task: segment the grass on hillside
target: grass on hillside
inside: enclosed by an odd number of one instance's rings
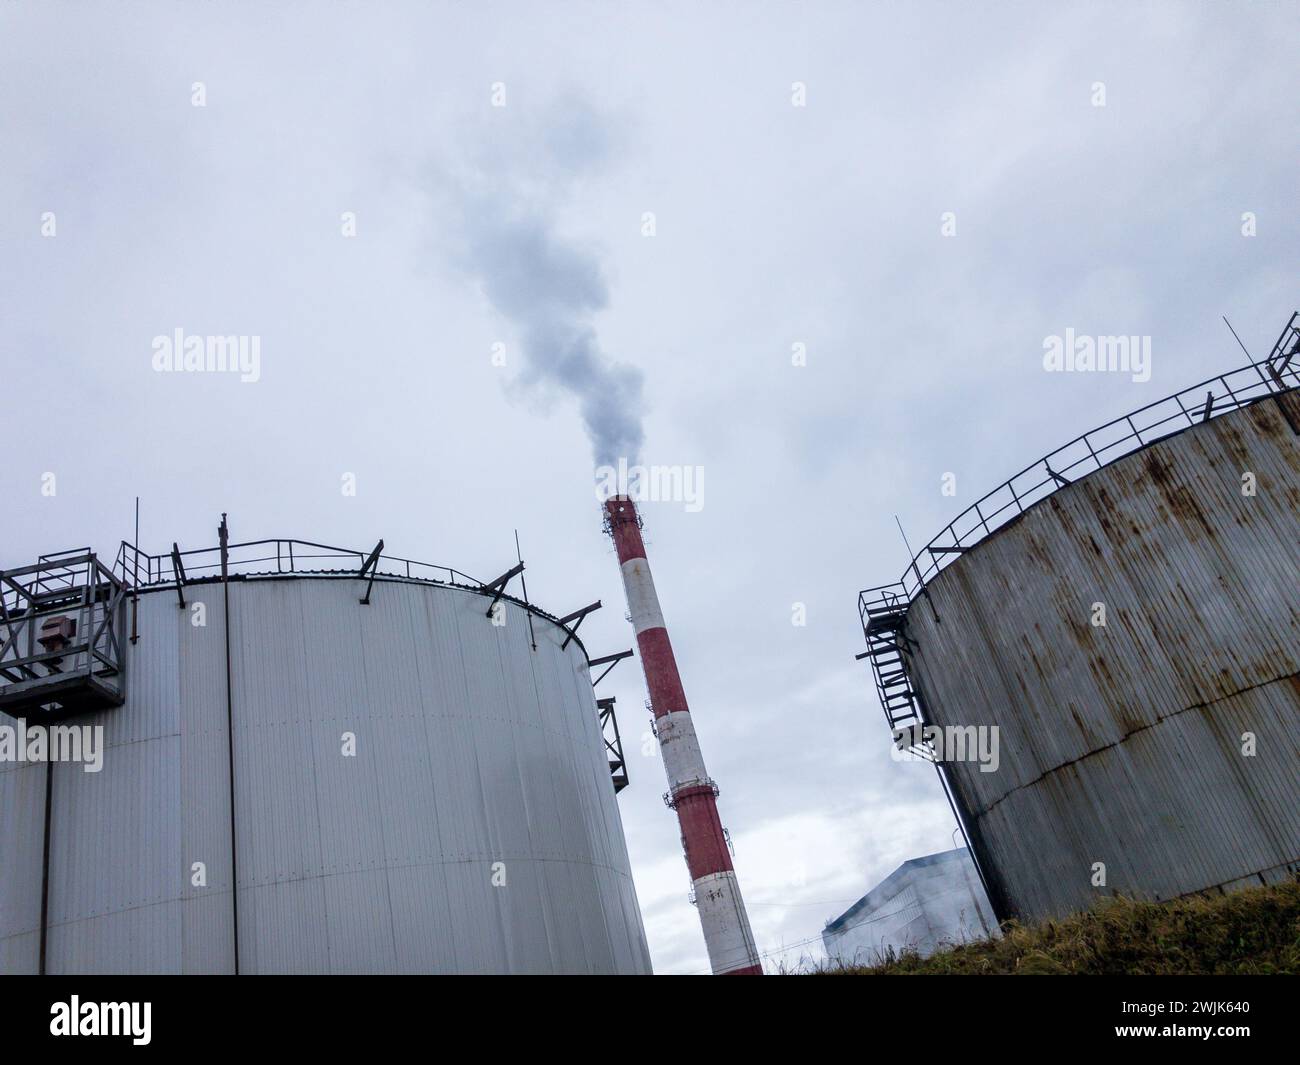
[[[1007,924],[1001,938],[959,945],[924,959],[911,952],[889,957],[875,966],[825,966],[819,973],[848,975],[1111,974],[1157,975],[1300,974],[1300,883],[1251,888],[1221,896],[1198,896],[1158,903],[1119,899],[1105,900],[1090,910],[1064,919],[1029,925]]]

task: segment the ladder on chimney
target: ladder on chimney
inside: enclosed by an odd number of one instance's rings
[[[918,696],[910,681],[903,655],[908,644],[906,629],[908,598],[902,584],[896,584],[868,590],[862,593],[860,599],[860,613],[868,650],[858,657],[870,659],[880,703],[893,736],[903,729],[911,729],[911,740],[906,749],[915,755],[934,761],[931,746],[921,741],[920,730],[924,723]]]

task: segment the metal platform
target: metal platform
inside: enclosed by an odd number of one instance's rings
[[[123,651],[120,636],[126,586],[87,548],[41,556],[37,563],[0,572],[0,712],[33,723],[49,722],[121,705],[124,699]]]

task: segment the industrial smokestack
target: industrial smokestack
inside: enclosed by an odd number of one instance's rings
[[[631,498],[619,495],[605,501],[607,528],[614,541],[622,571],[626,596],[637,640],[669,786],[668,800],[678,817],[688,867],[713,974],[763,974],[716,805],[717,787],[706,771],[644,549],[639,515]]]

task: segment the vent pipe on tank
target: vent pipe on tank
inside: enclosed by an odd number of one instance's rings
[[[676,812],[713,974],[762,974],[762,969],[716,805],[717,786],[706,770],[645,553],[640,520],[633,500],[620,494],[605,501],[607,530],[614,540],[669,785],[666,801]]]

